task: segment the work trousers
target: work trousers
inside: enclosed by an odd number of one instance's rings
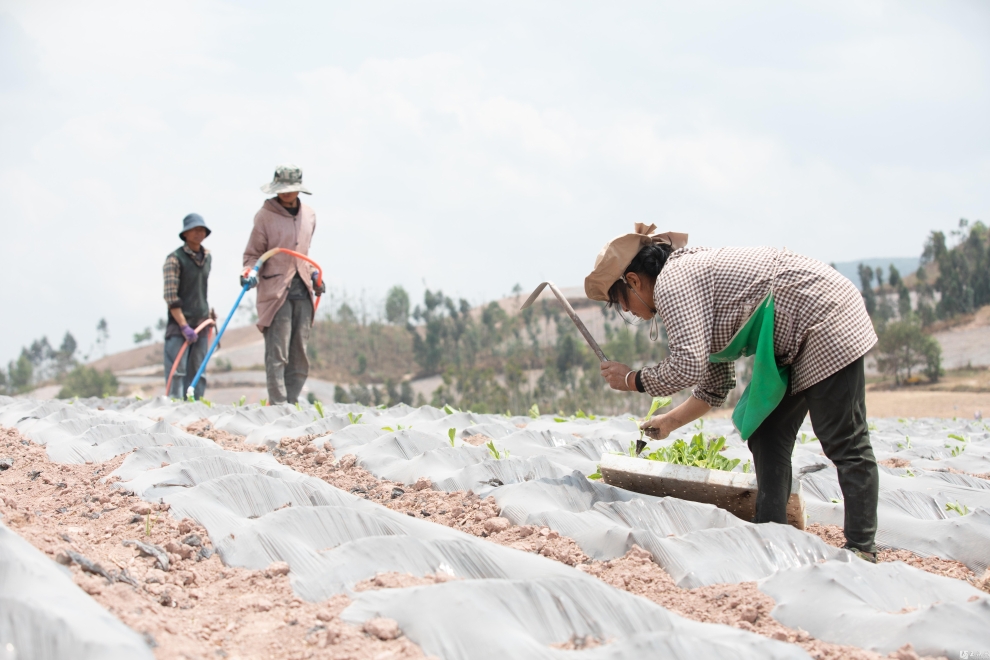
[[[179,361],[172,379],[171,388],[165,395],[177,399],[184,399],[188,387],[205,358],[210,342],[210,334],[204,328],[204,332],[200,333],[196,342],[187,347]],[[164,347],[164,377],[167,385],[170,372],[182,345],[186,343],[183,335],[166,337]],[[203,397],[206,387],[206,379],[205,374],[198,382],[193,394],[197,400]]]
[[[309,298],[302,300],[287,299],[277,312],[270,325],[264,329],[266,378],[270,403],[296,403],[308,375],[309,367],[307,347],[313,316],[313,305]]]
[[[792,454],[797,434],[806,414],[810,414],[812,426],[826,456],[836,467],[844,505],[844,529],[848,546],[867,552],[875,552],[879,479],[878,468],[870,441],[866,415],[864,361],[862,357],[834,374],[797,394],[788,394],[747,441],[753,457],[758,487],[754,523],[773,522],[787,524],[786,509],[792,481]]]

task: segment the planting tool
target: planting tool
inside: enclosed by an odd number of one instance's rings
[[[729,472],[610,454],[604,454],[601,459],[599,470],[604,483],[635,492],[662,497],[669,496],[684,500],[709,504],[719,507],[748,522],[755,516],[757,489],[756,475],[749,473]],[[793,478],[790,497],[787,503],[787,523],[799,529],[805,529],[805,506],[801,481]]]
[[[167,380],[166,391],[166,397],[171,390],[171,383],[178,364],[190,342],[187,341],[181,346],[175,359]],[[212,319],[207,319],[194,329],[197,335],[204,329],[210,326],[215,326],[215,321]]]
[[[605,362],[609,361],[598,344],[592,336],[583,322],[578,316],[568,301],[555,284],[549,281],[545,281],[540,284],[523,304],[520,309],[520,311],[530,307],[537,299],[542,292],[544,288],[549,287],[590,347],[595,353],[601,362]]]
[[[250,287],[250,282],[246,282],[224,322],[213,341],[207,354],[186,392],[186,399],[194,398],[194,389],[205,370],[208,363],[231,319],[245,294]],[[322,268],[313,260],[307,256],[295,251],[284,248],[274,248],[261,255],[249,273],[246,279],[253,277],[257,280],[261,266],[275,254],[284,253],[307,262],[316,267],[317,279],[317,286],[322,285]],[[315,301],[313,318],[315,322],[316,312],[319,306],[320,297],[318,296]]]

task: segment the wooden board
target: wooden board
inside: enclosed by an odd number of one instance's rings
[[[755,474],[719,471],[605,453],[601,459],[600,472],[605,483],[631,491],[661,497],[673,497],[684,500],[715,505],[746,521],[750,521],[755,515],[757,484]],[[794,478],[787,508],[788,523],[799,529],[805,529],[805,507],[801,482]]]

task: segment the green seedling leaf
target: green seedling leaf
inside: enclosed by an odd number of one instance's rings
[[[951,455],[954,457],[958,456],[965,451],[966,447],[964,446],[958,446],[951,448]]]
[[[530,408],[528,412],[529,417],[535,419],[540,417],[540,411],[538,406],[535,402]]]
[[[298,411],[299,410],[301,411],[302,409],[300,404],[298,401],[294,404]]]
[[[561,423],[569,421],[568,419],[561,417],[556,416],[552,419],[557,423]]]
[[[348,419],[351,424],[357,424],[363,415],[363,413],[356,414],[355,416],[352,412],[348,412]]]
[[[319,415],[321,419],[325,417],[325,410],[323,405],[321,401],[315,400],[314,407]]]
[[[391,428],[392,427],[384,426],[386,427],[381,427],[381,430],[384,430],[388,432],[394,432],[395,429]]]
[[[869,421],[868,426],[868,430],[871,431],[876,431],[877,427],[875,423]]]
[[[268,405],[268,401],[266,398],[262,398],[259,403],[262,406],[266,406]]]
[[[648,421],[658,409],[669,405],[673,400],[669,397],[653,397],[650,408],[643,421]]]
[[[497,460],[501,459],[502,457],[500,453],[495,446],[493,439],[492,441],[487,442],[486,446],[490,452],[491,456]]]
[[[911,449],[912,445],[910,437],[905,436],[906,443],[897,443],[897,447],[900,449]]]
[[[917,475],[909,468],[905,468],[905,473],[900,476],[907,478],[911,477],[915,477]]]
[[[589,480],[601,480],[602,476],[600,472],[600,467],[596,472],[590,475],[586,475]]]
[[[964,443],[968,443],[968,439],[964,437],[957,434],[950,434],[949,433],[948,438]]]
[[[744,473],[748,473],[750,472],[752,468],[752,464],[751,460],[747,459],[747,460],[742,466],[742,472]]]
[[[840,502],[842,501],[836,498],[831,498],[831,503],[836,504],[842,503]]]
[[[455,440],[456,428],[448,428],[448,436],[450,444],[453,448],[455,445]]]
[[[970,512],[967,505],[957,502],[947,503],[945,505],[945,511],[954,511],[961,516],[965,516]]]
[[[453,414],[458,411],[449,405],[445,404],[442,409],[448,415]]]
[[[729,459],[721,455],[725,442],[724,436],[713,437],[706,440],[702,433],[697,433],[688,444],[682,439],[677,440],[667,447],[661,447],[654,451],[644,455],[642,458],[676,464],[725,471],[731,471],[742,461],[738,459]],[[744,471],[748,471],[748,464],[744,467]]]
[[[240,407],[240,406],[244,406],[246,403],[246,395],[242,395],[238,401],[236,405]]]

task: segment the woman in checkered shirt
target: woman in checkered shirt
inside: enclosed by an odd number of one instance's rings
[[[602,375],[613,389],[667,396],[693,386],[692,395],[678,407],[643,424],[649,435],[659,440],[722,404],[736,383],[733,362],[710,362],[708,357],[724,349],[772,290],[775,305],[773,347],[777,365],[790,367],[790,383],[781,401],[748,438],[759,488],[754,521],[786,523],[786,507],[792,481],[791,456],[799,427],[808,413],[826,456],[835,464],[844,499],[846,546],[864,558],[874,561],[879,476],[866,421],[864,355],[878,341],[859,290],[832,267],[813,259],[777,248],[686,248],[686,234],[654,234],[655,227],[636,223],[636,232],[615,238],[605,246],[585,284],[587,295],[646,320],[660,319],[666,330],[671,355],[659,364],[635,371],[623,364],[608,361],[601,365]]]

